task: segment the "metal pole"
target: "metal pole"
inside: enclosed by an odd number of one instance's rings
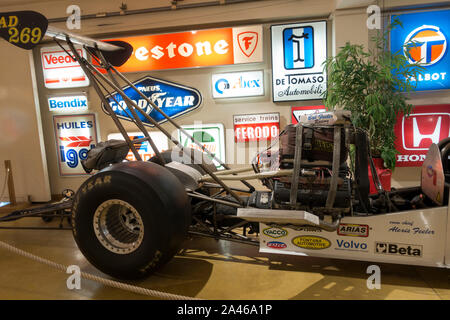
[[[12,170],[11,161],[9,160],[5,160],[5,166],[7,173],[7,180],[9,197],[9,201],[12,206],[13,206],[17,205],[14,183],[12,174]]]

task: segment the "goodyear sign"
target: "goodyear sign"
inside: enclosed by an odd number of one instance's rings
[[[199,107],[202,101],[202,97],[199,91],[193,88],[148,76],[133,83],[133,85],[165,113],[171,118],[175,118],[179,116],[192,111]],[[159,123],[167,121],[153,106],[144,99],[132,88],[128,86],[122,89],[126,95],[152,118]],[[118,93],[111,94],[113,95],[106,97],[114,113],[120,118],[125,120],[132,121],[133,117],[126,103]],[[139,117],[146,126],[154,127],[140,112],[136,111]],[[103,110],[107,113],[106,106],[102,105]]]
[[[397,17],[403,23],[403,28],[395,28],[391,31],[390,44],[392,52],[403,51],[402,46],[406,43],[407,49],[405,55],[411,63],[418,62],[427,70],[423,74],[412,80],[417,84],[416,91],[450,89],[450,75],[448,72],[450,64],[450,55],[448,52],[448,47],[450,36],[450,10],[443,10],[441,11],[436,11],[402,14]]]

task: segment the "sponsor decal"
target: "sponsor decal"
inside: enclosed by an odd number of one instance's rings
[[[168,140],[166,136],[161,132],[149,132],[149,134],[159,151],[161,152],[165,151],[169,149],[168,144]],[[137,150],[141,157],[143,161],[147,161],[153,157],[155,153],[148,141],[144,141],[139,143],[135,144]],[[127,133],[131,140],[144,138],[144,135],[140,132]],[[116,139],[117,140],[124,140],[124,139],[121,133],[114,133],[108,135],[108,140]],[[126,158],[129,161],[137,161],[132,151],[130,150]]]
[[[272,241],[267,243],[267,246],[274,249],[283,249],[287,247],[287,245],[285,243],[276,241]]]
[[[267,113],[265,114],[234,115],[233,117],[235,138],[235,142],[259,141],[272,140],[278,137],[280,129],[280,117],[279,113]]]
[[[239,72],[216,74],[212,74],[212,92],[214,98],[224,98],[247,97],[264,95],[264,75],[263,71],[250,71],[248,72]]]
[[[322,237],[311,235],[301,235],[303,236],[298,236],[292,239],[292,243],[296,246],[301,248],[315,250],[319,250],[328,248],[331,246],[331,242],[327,239]]]
[[[93,114],[82,114],[79,115],[53,116],[54,127],[57,150],[60,175],[62,176],[79,175],[86,175],[80,161],[86,159],[88,151],[93,148],[98,142],[95,115]]]
[[[199,142],[209,151],[217,158],[226,164],[225,149],[225,145],[224,128],[223,124],[201,124],[187,125],[180,126],[190,135],[197,141]],[[202,149],[198,145],[194,143],[184,134],[178,129],[178,135],[180,143],[185,147],[196,149],[202,151]],[[214,160],[213,161],[217,168],[219,168],[222,166]]]
[[[270,228],[265,228],[262,233],[272,238],[279,238],[284,237],[288,235],[288,231],[282,228],[274,227],[268,227]]]
[[[159,108],[171,118],[175,118],[181,115],[191,112],[200,106],[202,99],[200,92],[196,89],[164,80],[147,76],[133,83],[134,86],[148,98]],[[132,88],[128,86],[122,89],[128,97],[148,114],[152,118],[159,123],[163,123],[167,120]],[[107,99],[113,111],[120,118],[125,120],[132,121],[133,117],[128,108],[126,103],[119,94],[115,92],[110,96]],[[136,111],[139,117],[146,126],[154,127],[141,113]],[[106,107],[102,104],[103,111],[107,113]]]
[[[403,51],[410,63],[419,62],[425,69],[422,75],[410,79],[418,86],[414,89],[418,91],[431,90],[446,89],[450,88],[450,80],[448,72],[450,61],[450,56],[448,47],[448,43],[450,35],[450,10],[409,13],[402,14],[397,16],[402,23],[402,27],[393,29],[390,35],[390,44],[392,52]],[[402,50],[403,44],[407,44],[407,50]]]
[[[272,52],[273,97],[274,102],[316,99],[322,99],[322,93],[326,90],[326,76],[322,65],[326,58],[327,52],[327,34],[326,30],[327,26],[325,21],[301,23],[271,26]]]
[[[404,167],[421,166],[426,157],[428,150],[432,143],[436,144],[440,141],[450,136],[450,104],[445,105],[440,105],[418,106],[414,107],[412,113],[408,116],[399,115],[394,130],[396,137],[395,145],[399,153],[397,156],[397,166]]]
[[[51,89],[67,88],[84,87],[89,86],[89,80],[78,63],[70,56],[58,46],[59,47],[45,47],[41,48],[41,57],[45,87]],[[83,48],[77,48],[78,54],[86,59],[87,55]],[[66,47],[67,50],[70,50]]]
[[[301,116],[317,113],[321,112],[325,112],[328,111],[328,108],[322,105],[323,106],[310,106],[292,107],[291,110],[291,118],[292,124],[297,124],[299,121]]]
[[[345,236],[364,237],[368,237],[369,233],[369,227],[368,225],[358,224],[350,224],[340,223],[338,227],[337,234],[341,236]]]
[[[363,242],[359,242],[352,240],[349,241],[341,239],[342,240],[338,239],[336,240],[337,244],[337,248],[335,248],[335,250],[339,250],[358,251],[362,251],[366,252],[368,251],[367,248],[368,248],[367,244]]]
[[[429,227],[427,226],[415,226],[413,221],[406,221],[406,220],[401,222],[399,221],[389,221],[390,226],[388,226],[388,232],[397,233],[404,233],[414,235],[435,235],[435,231]]]
[[[120,72],[138,72],[154,70],[215,66],[259,62],[263,62],[263,52],[262,29],[261,25],[239,27],[202,30],[175,33],[150,35],[110,39],[124,41],[130,44],[134,49],[133,53],[129,60],[124,64],[117,68]]]
[[[79,95],[63,96],[53,96],[48,98],[49,111],[73,112],[74,111],[83,110],[83,111],[88,109],[88,100],[86,94],[77,94]]]
[[[400,243],[380,242],[375,242],[375,253],[378,254],[395,255],[413,257],[422,257],[423,247],[422,245],[404,244]]]

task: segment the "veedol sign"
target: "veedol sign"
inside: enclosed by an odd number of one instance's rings
[[[133,83],[135,87],[160,108],[164,112],[170,117],[174,118],[186,113],[192,111],[200,106],[202,99],[200,92],[196,89],[148,76]],[[159,123],[165,122],[167,120],[131,87],[125,87],[123,90],[128,97],[133,101],[151,117]],[[129,121],[133,118],[125,102],[119,94],[113,92],[113,95],[107,97],[111,107],[118,117]],[[154,126],[140,113],[136,109],[136,112],[145,125],[152,127]],[[107,113],[104,105],[102,104],[103,110]]]
[[[413,111],[408,117],[400,115],[394,129],[396,137],[396,149],[401,153],[397,155],[397,162],[396,166],[400,167],[421,166],[426,156],[428,150],[432,142],[436,144],[440,141],[450,136],[450,104],[444,105],[416,106]]]
[[[242,97],[259,96],[264,95],[264,85],[263,81],[264,75],[263,71],[251,71],[247,72],[239,72],[216,74],[212,74],[212,90],[214,98],[227,98]]]
[[[322,99],[322,94],[326,89],[326,75],[323,70],[323,63],[326,59],[327,51],[326,21],[302,23],[283,25],[277,25],[271,26],[272,48],[272,66],[273,88],[273,102],[317,99]]]
[[[141,36],[132,37],[117,39],[129,43],[134,49],[133,53],[129,60],[123,65],[117,69],[122,72],[136,72],[154,70],[211,66],[237,64],[259,62],[263,62],[263,48],[262,25],[242,27],[202,30],[177,33]]]
[[[448,72],[450,65],[449,43],[450,37],[450,10],[444,10],[442,11],[437,11],[423,12],[402,14],[397,17],[403,24],[402,28],[395,28],[391,31],[390,40],[391,51],[396,52],[402,49],[403,44],[407,44],[408,48],[405,55],[411,63],[418,62],[425,68],[424,73],[413,80],[413,84],[417,84],[415,91],[427,90],[450,89],[450,76]]]
[[[63,88],[84,87],[89,86],[89,80],[78,63],[69,56],[59,47],[45,47],[41,49],[41,57],[45,87],[51,89]],[[78,52],[82,57],[86,58],[87,55],[84,49],[78,48]]]

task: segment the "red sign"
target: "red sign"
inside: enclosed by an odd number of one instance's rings
[[[308,106],[292,107],[291,110],[292,124],[297,124],[300,117],[300,116],[315,113],[324,112],[328,111],[328,108],[322,105],[320,106]]]
[[[266,114],[235,115],[233,117],[235,137],[235,142],[258,141],[262,141],[275,139],[279,134],[280,126],[279,121],[280,117],[279,113],[268,113]]]
[[[130,44],[134,50],[129,60],[123,66],[116,68],[122,72],[138,72],[142,71],[198,67],[224,65],[259,62],[263,61],[262,25],[244,27],[213,29],[166,34],[139,36],[117,39],[108,39],[124,41]]]
[[[450,104],[445,105],[416,106],[411,114],[407,118],[400,114],[394,129],[396,137],[396,149],[401,153],[397,155],[396,167],[416,167],[421,166],[426,156],[428,149],[432,143],[436,143],[450,136]]]

